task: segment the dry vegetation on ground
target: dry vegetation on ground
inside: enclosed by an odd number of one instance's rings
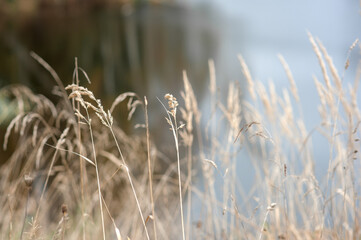
[[[209,61],[210,77],[210,113],[201,113],[190,82],[184,72],[184,89],[178,99],[168,93],[160,102],[164,108],[164,130],[172,136],[175,141],[168,146],[174,150],[174,156],[166,156],[157,150],[157,142],[153,142],[148,124],[147,99],[130,92],[121,94],[108,111],[94,94],[79,84],[79,78],[87,79],[85,72],[75,64],[74,84],[64,87],[55,72],[40,57],[33,53],[33,57],[51,73],[57,84],[53,92],[60,97],[56,104],[22,86],[9,86],[0,90],[0,94],[14,101],[18,113],[10,123],[4,137],[4,148],[11,144],[16,146],[10,157],[0,164],[0,232],[1,239],[133,239],[356,239],[361,238],[360,223],[360,146],[360,126],[361,118],[357,100],[357,90],[360,76],[353,82],[347,81],[337,71],[321,42],[309,36],[323,73],[323,80],[313,77],[320,100],[319,110],[320,120],[311,130],[307,129],[302,118],[302,110],[296,110],[301,100],[294,80],[285,60],[279,56],[288,77],[290,89],[285,89],[280,96],[271,82],[269,86],[253,80],[244,59],[239,55],[240,64],[248,87],[244,90],[236,83],[230,84],[226,102],[218,94],[214,62]],[[139,125],[139,134],[126,135],[111,114],[117,104],[127,104],[130,118],[134,111],[144,116],[144,123]],[[315,167],[319,160],[315,158],[312,137],[315,132],[320,132],[328,142],[329,160],[327,175],[323,180],[315,177]],[[253,183],[251,189],[245,189],[237,170],[246,163],[251,163],[255,178],[248,180]],[[350,49],[343,72],[347,71],[351,49],[359,46],[356,41]]]

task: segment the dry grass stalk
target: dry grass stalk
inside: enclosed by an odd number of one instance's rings
[[[98,189],[99,203],[101,215],[102,228],[103,238],[105,240],[105,230],[103,209],[101,188],[99,172],[94,140],[93,134],[92,127],[91,119],[89,115],[88,108],[90,108],[94,110],[96,114],[104,125],[109,126],[113,123],[113,119],[109,112],[106,114],[101,104],[100,100],[96,99],[92,92],[91,92],[85,88],[80,86],[76,84],[71,85],[66,87],[66,90],[71,89],[72,93],[69,96],[69,98],[74,100],[83,107],[86,112],[86,117],[81,114],[79,109],[76,109],[76,116],[86,122],[89,128],[89,130],[91,141],[93,156],[95,167],[97,182]],[[97,103],[98,108],[91,103],[84,100],[82,96],[86,96]]]
[[[113,123],[113,118],[110,111],[105,112],[100,100],[95,98],[92,92],[87,89],[83,87],[72,84],[66,87],[67,90],[72,90],[71,95],[70,93],[69,98],[73,98],[85,109],[86,113],[86,118],[78,111],[75,113],[79,116],[88,124],[89,128],[90,135],[93,148],[93,155],[96,168],[99,196],[100,207],[102,219],[103,233],[103,237],[105,240],[105,231],[103,214],[101,196],[102,198],[99,176],[98,165],[96,160],[96,156],[95,147],[92,128],[91,121],[88,110],[89,108],[95,111],[95,113],[103,125],[109,128],[115,142],[129,180],[138,208],[138,209],[146,234],[148,240],[149,236],[140,205],[129,170],[126,163],[114,132],[112,127]],[[130,105],[131,111],[135,111],[136,106],[139,105],[136,101],[134,105],[134,103]],[[88,97],[92,101],[96,103],[96,105],[83,99],[83,96]],[[118,99],[117,103],[121,102]]]
[[[30,191],[32,187],[33,179],[30,175],[26,175],[24,176],[24,180],[27,190],[27,195],[25,208],[25,212],[23,224],[21,229],[20,238],[22,240],[23,238],[24,229],[25,229],[26,220],[28,212],[28,206],[30,194]]]
[[[84,165],[84,161],[81,156],[83,153],[82,145],[80,144],[79,145],[79,152],[80,178],[81,196],[82,204],[81,202],[82,220],[82,236],[83,240],[87,239],[86,238],[85,217],[85,200],[84,185],[85,185],[84,181],[86,173],[86,169]],[[79,86],[80,85],[79,78],[79,70],[77,58],[75,58],[75,67],[73,77],[73,85],[74,83],[74,78],[75,80],[75,84]],[[81,130],[80,123],[81,125],[81,117],[79,114],[77,117],[77,139],[79,143],[81,143],[82,139]],[[76,107],[77,112],[80,112],[80,104],[81,103],[77,102]],[[75,108],[74,103],[74,98],[73,101],[73,105]],[[82,72],[85,73],[85,71]],[[85,76],[87,76],[86,73]],[[89,79],[88,76],[87,79]]]
[[[145,118],[146,129],[147,147],[147,156],[148,168],[149,184],[149,188],[151,205],[153,220],[152,218],[153,222],[154,240],[155,238],[157,240],[157,236],[156,219],[154,204],[153,190],[153,186],[152,169],[153,169],[151,165],[150,146],[149,128],[148,113],[148,102],[146,97],[144,97]]]
[[[215,65],[213,60],[209,60],[208,63],[208,65],[210,73],[210,92],[213,96],[216,92],[216,76]]]
[[[30,52],[30,55],[41,65],[51,74],[56,83],[60,88],[62,95],[63,99],[64,97],[64,102],[70,110],[71,108],[71,107],[70,103],[66,100],[67,98],[67,94],[65,90],[64,86],[58,75],[55,71],[47,62],[34,52]]]
[[[182,126],[182,125],[178,127],[178,125],[176,115],[177,111],[178,103],[177,99],[171,94],[167,94],[163,97],[167,100],[168,100],[168,104],[169,110],[165,107],[163,103],[158,99],[163,106],[167,113],[168,118],[166,118],[167,121],[171,128],[171,129],[175,143],[177,160],[178,179],[179,193],[179,200],[181,216],[182,235],[182,239],[185,240],[185,231],[184,220],[183,207],[182,186],[181,174],[180,163],[179,149],[178,136],[178,131]]]
[[[251,79],[249,69],[240,56],[241,67],[254,95],[250,100],[244,99],[240,87],[234,83],[230,84],[226,101],[217,95],[215,67],[213,61],[209,61],[210,73],[211,113],[202,113],[207,126],[202,125],[201,114],[190,82],[184,72],[183,106],[178,106],[178,99],[168,94],[167,120],[171,127],[178,160],[173,162],[155,149],[155,144],[150,144],[151,132],[148,125],[148,102],[144,98],[144,103],[133,93],[125,93],[116,99],[110,111],[106,111],[101,102],[86,88],[74,83],[68,87],[74,108],[68,109],[60,87],[55,93],[61,97],[59,104],[53,104],[23,87],[6,88],[1,91],[17,105],[17,112],[4,135],[4,146],[12,150],[14,139],[18,142],[11,156],[0,168],[0,188],[4,194],[0,196],[0,211],[4,213],[0,222],[0,238],[14,237],[14,233],[24,233],[23,238],[41,239],[56,233],[57,238],[78,239],[90,236],[99,239],[106,233],[119,239],[124,235],[136,240],[148,234],[146,225],[153,218],[153,235],[160,239],[178,238],[181,230],[185,239],[231,238],[236,239],[276,239],[309,239],[322,238],[351,239],[360,237],[360,214],[358,210],[360,179],[356,172],[360,172],[359,159],[361,117],[357,99],[357,90],[353,87],[345,87],[345,80],[339,76],[325,48],[310,35],[310,39],[320,63],[324,82],[317,81],[318,75],[313,76],[320,101],[320,119],[310,131],[302,119],[295,116],[290,94],[287,90],[279,91],[272,82],[266,85]],[[125,100],[131,116],[138,105],[144,104],[146,132],[129,136],[121,130],[111,114],[115,106]],[[330,149],[328,175],[324,182],[316,177],[317,159],[312,147],[312,139],[318,132]],[[62,202],[68,203],[68,211],[74,224],[70,226],[59,225],[62,230],[58,232],[57,216],[52,215],[52,209],[58,209]],[[27,202],[23,179],[18,178],[30,172],[34,175],[33,190]],[[254,181],[250,189],[245,189],[241,181],[251,181],[238,173],[238,169],[251,166]],[[297,96],[302,102],[302,93],[298,92],[285,61],[280,57],[291,85],[290,91],[297,102]],[[201,181],[191,176],[197,171],[196,158],[199,162],[204,177]],[[159,161],[152,167],[157,157],[168,165],[164,172],[157,170]],[[183,215],[183,199],[186,193],[188,206],[186,220]],[[185,124],[177,125],[177,109],[180,113]],[[142,213],[152,208],[152,214],[145,219]],[[180,215],[173,213],[180,210],[182,224],[174,224]],[[189,213],[192,207],[201,206],[199,212]],[[23,232],[24,209],[28,217]],[[102,207],[106,209],[109,219],[103,217]],[[182,171],[183,162],[189,171]],[[327,67],[332,77],[327,79]],[[79,78],[75,69],[74,78]],[[143,168],[146,160],[149,167]],[[201,187],[196,181],[205,183]],[[113,222],[107,226],[106,220]],[[137,208],[140,215],[134,214]],[[271,203],[277,202],[277,208]],[[265,213],[260,210],[266,208]]]
[[[67,205],[63,204],[61,207],[62,212],[62,216],[60,222],[59,220],[58,226],[55,233],[52,239],[57,240],[64,240],[65,238],[65,234],[67,226],[67,223],[69,219],[68,214],[68,210]]]
[[[187,179],[185,185],[185,189],[187,189],[188,196],[187,197],[188,202],[187,203],[186,239],[190,239],[191,233],[191,220],[192,198],[192,193],[191,189],[192,185],[193,163],[192,150],[194,136],[193,135],[193,116],[196,116],[197,119],[196,122],[200,121],[198,111],[197,101],[192,88],[185,71],[183,71],[184,93],[182,90],[181,95],[185,103],[185,108],[181,108],[182,117],[185,122],[185,127],[180,131],[180,135],[187,149],[187,170],[188,174]]]
[[[39,201],[37,210],[34,218],[33,227],[32,231],[30,235],[33,237],[34,236],[36,232],[36,228],[35,227],[37,224],[37,220],[42,203],[45,192],[46,189],[48,184],[49,178],[53,169],[54,164],[56,159],[58,150],[56,150],[51,161],[51,162],[47,175],[41,194]],[[58,141],[56,146],[57,148],[61,146],[65,141],[65,137],[67,136],[69,129],[70,128],[66,128],[61,135]]]

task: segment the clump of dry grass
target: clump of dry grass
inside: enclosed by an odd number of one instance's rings
[[[77,231],[70,229],[67,237],[80,238],[80,236],[98,238],[99,230],[93,227],[105,213],[100,214],[97,210],[107,202],[108,213],[127,206],[129,216],[133,216],[134,206],[123,197],[128,195],[129,188],[126,182],[132,178],[137,177],[132,183],[133,194],[137,185],[143,186],[147,180],[138,176],[144,176],[143,164],[147,154],[146,139],[141,136],[128,136],[113,122],[111,111],[105,112],[99,100],[95,98],[91,92],[80,86],[74,84],[67,87],[71,92],[68,97],[76,100],[72,103],[64,94],[66,89],[55,88],[54,93],[60,96],[60,101],[55,105],[40,95],[33,94],[30,90],[22,86],[7,87],[0,90],[8,96],[14,96],[18,104],[18,115],[10,122],[5,135],[4,147],[6,150],[9,140],[12,144],[16,140],[16,149],[11,156],[1,167],[1,188],[6,194],[1,196],[2,212],[8,212],[2,223],[2,233],[12,235],[20,233],[19,226],[9,229],[9,219],[18,219],[21,213],[10,209],[24,209],[26,196],[19,177],[30,173],[34,178],[34,186],[30,194],[28,217],[24,220],[24,238],[37,239],[51,233],[56,227],[57,210],[65,202],[68,206],[68,215],[71,222],[84,224],[74,226]],[[140,102],[134,93],[126,93],[119,96],[114,103],[111,110],[122,101],[127,99],[131,115]],[[139,231],[135,231],[138,221],[145,223],[145,216],[133,220],[129,226],[124,225],[128,229],[124,235],[144,235]],[[159,158],[157,151],[155,147],[148,149],[154,160]],[[163,172],[161,162],[152,171]],[[172,187],[165,186],[164,191],[173,192]],[[143,206],[141,211],[149,212],[147,206]],[[98,208],[94,204],[98,195]],[[54,73],[50,66],[46,65],[47,69]],[[125,159],[129,159],[129,163],[125,164]],[[110,229],[104,229],[105,235]],[[78,102],[82,109],[76,107]],[[104,130],[111,129],[110,134]],[[39,62],[44,63],[36,55]],[[41,231],[45,227],[50,230]],[[82,98],[88,97],[89,101]],[[81,163],[86,165],[81,168]],[[98,164],[102,165],[97,169]]]
[[[290,83],[290,88],[278,91],[272,82],[267,87],[261,81],[254,81],[244,58],[239,55],[240,67],[244,74],[247,86],[246,91],[237,83],[230,83],[226,100],[218,95],[214,61],[209,61],[210,77],[210,113],[201,112],[187,74],[183,72],[184,88],[179,99],[170,94],[164,96],[169,105],[165,109],[164,130],[170,128],[175,143],[168,146],[174,149],[174,161],[162,162],[163,155],[156,148],[148,122],[148,101],[130,92],[120,94],[108,111],[91,91],[80,85],[80,78],[88,78],[85,72],[75,64],[74,83],[64,88],[55,72],[38,56],[32,53],[33,57],[49,71],[58,84],[53,93],[60,97],[56,104],[22,86],[2,88],[1,93],[16,100],[18,113],[9,124],[5,135],[4,147],[16,143],[15,151],[0,167],[0,188],[4,194],[0,196],[2,217],[0,228],[1,238],[44,239],[125,239],[170,239],[179,238],[181,233],[183,239],[360,239],[360,197],[358,193],[361,187],[359,155],[361,117],[357,99],[358,78],[351,86],[338,72],[321,41],[309,35],[310,41],[321,67],[323,82],[314,76],[315,86],[320,98],[320,121],[309,131],[302,118],[304,109],[297,105],[302,101],[302,93],[298,90],[289,66],[281,55],[279,57]],[[128,136],[119,126],[112,113],[116,105],[126,101],[130,118],[139,106],[144,106],[144,124],[138,124],[145,132]],[[314,174],[317,163],[312,143],[313,135],[317,132],[322,134],[329,148],[327,176],[323,180]],[[248,165],[253,175],[253,180],[239,175],[239,169]],[[348,52],[344,72],[349,67]],[[242,181],[247,181],[251,188],[245,188]],[[63,210],[59,222],[59,209]],[[28,176],[34,180],[29,185]],[[356,41],[351,48],[357,47]]]

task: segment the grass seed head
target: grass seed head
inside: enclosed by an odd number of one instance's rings
[[[163,97],[167,100],[168,100],[168,105],[170,109],[171,114],[174,116],[176,115],[177,105],[178,107],[178,102],[176,98],[171,94],[167,94]]]

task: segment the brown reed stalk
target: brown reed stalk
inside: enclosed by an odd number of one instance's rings
[[[87,239],[86,238],[85,217],[85,213],[84,209],[85,207],[84,186],[84,176],[85,172],[84,161],[81,156],[83,149],[82,151],[82,147],[81,140],[82,140],[80,124],[81,120],[81,116],[77,116],[77,134],[79,149],[79,157],[80,171],[79,169],[80,175],[80,179],[81,195],[81,199],[82,205],[81,203],[82,219],[82,226],[83,240]],[[80,86],[79,85],[79,79],[78,64],[78,60],[76,56],[75,59],[75,75],[76,85]],[[76,104],[77,111],[80,112],[80,104],[78,101]],[[75,100],[73,98],[73,106]]]
[[[157,239],[156,218],[154,206],[153,188],[152,169],[151,165],[150,148],[149,130],[148,111],[148,102],[146,97],[144,97],[145,120],[146,125],[146,129],[147,149],[147,155],[148,169],[149,185],[150,197],[152,212],[153,219],[153,223],[154,239],[157,240]]]

